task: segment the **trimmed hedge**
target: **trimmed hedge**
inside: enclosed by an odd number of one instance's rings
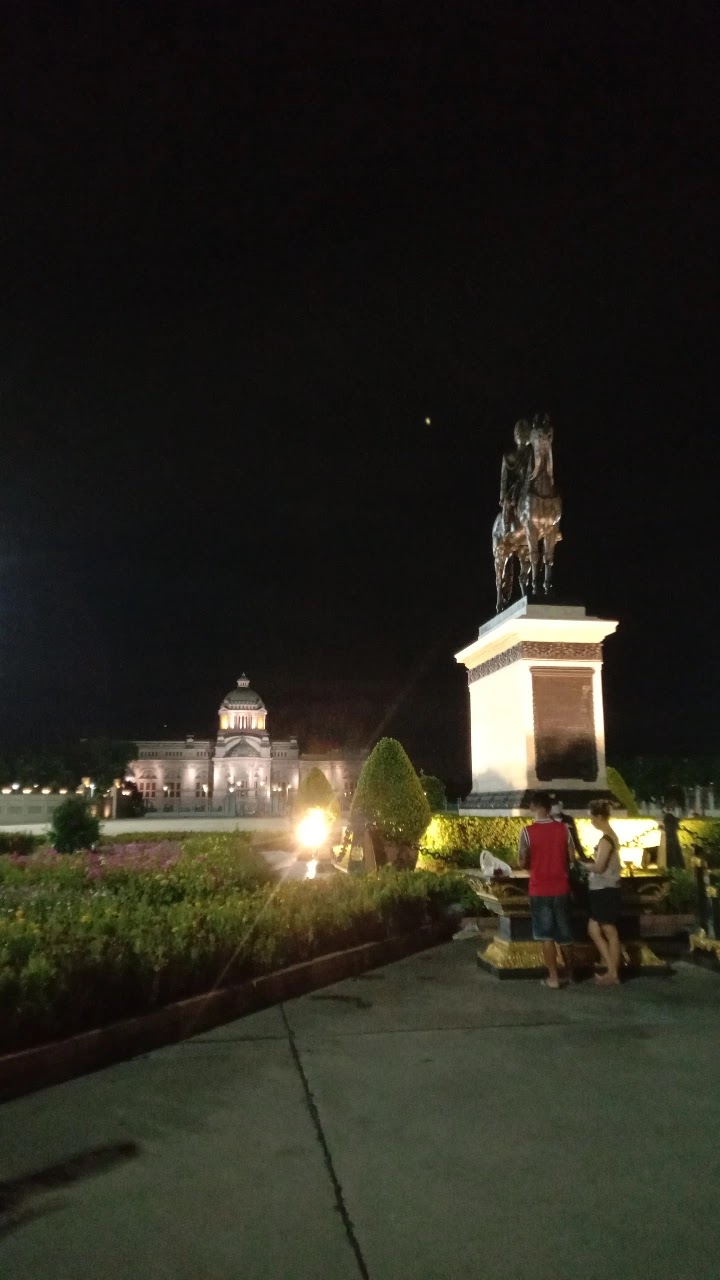
[[[711,866],[720,866],[720,819],[702,818],[700,819],[682,819],[679,824],[678,835],[682,849],[686,856],[691,855],[693,845],[701,846],[702,856],[706,857]]]
[[[515,867],[520,831],[531,819],[501,816],[494,817],[435,814],[421,841],[422,866],[437,864],[458,867],[478,867],[480,851],[487,849]],[[720,868],[720,819],[685,819],[680,822],[678,834],[685,858],[689,862],[693,845],[699,845],[710,866]],[[611,820],[625,848],[660,845],[661,831],[653,819],[644,818]],[[591,853],[598,841],[599,834],[588,819],[578,818],[577,823],[578,834],[586,852]]]
[[[441,779],[432,775],[427,775],[421,772],[419,776],[422,788],[432,812],[441,812],[445,810],[447,801],[445,785]]]
[[[0,831],[0,854],[14,854],[24,856],[32,854],[39,845],[44,842],[45,837],[37,836],[32,833],[24,832],[17,833]]]
[[[478,867],[480,851],[487,848],[512,866],[516,865],[518,844],[521,831],[530,819],[504,816],[490,817],[462,816],[450,814],[437,814],[432,819],[421,841],[421,851],[425,858],[460,867]]]
[[[298,817],[307,810],[314,808],[331,811],[333,816],[337,816],[339,812],[339,805],[332,787],[322,770],[315,765],[301,782],[298,791],[293,811],[294,816]]]
[[[371,822],[386,839],[413,845],[421,839],[430,819],[430,807],[415,769],[401,744],[393,738],[383,738],[376,745],[363,766],[351,806],[351,818]]]

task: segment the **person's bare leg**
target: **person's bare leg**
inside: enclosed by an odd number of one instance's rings
[[[611,957],[607,942],[599,923],[592,919],[589,919],[587,929],[588,933],[600,955],[602,961],[609,973],[611,970]],[[604,978],[596,977],[597,982],[604,981]]]
[[[543,941],[542,945],[544,962],[548,970],[548,977],[545,984],[556,990],[560,986],[557,966],[557,960],[555,944],[553,941]]]
[[[608,954],[608,964],[607,975],[597,980],[604,985],[619,985],[619,971],[621,960],[621,948],[617,928],[613,925],[605,924],[601,926]]]
[[[573,944],[560,944],[560,949],[563,959],[566,978],[569,983],[574,983],[575,979]]]

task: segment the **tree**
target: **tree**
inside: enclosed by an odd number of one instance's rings
[[[426,775],[421,771],[420,776],[420,780],[423,791],[428,801],[431,811],[435,812],[442,811],[446,808],[446,790],[445,785],[442,780],[432,775]]]
[[[69,853],[93,847],[98,841],[100,833],[100,820],[92,814],[84,796],[71,796],[55,809],[49,834],[52,845],[60,853]]]
[[[696,787],[705,788],[711,785],[717,789],[720,782],[720,761],[719,757],[637,756],[618,761],[622,774],[640,803],[652,802],[663,807],[693,808],[695,803],[694,795]]]
[[[123,779],[129,762],[137,757],[137,745],[129,741],[102,738],[83,740],[79,745],[76,752],[76,766],[81,776],[90,776],[101,795],[105,793],[112,785],[116,778]]]
[[[383,738],[377,744],[366,761],[359,778],[351,809],[351,817],[372,823],[386,839],[414,845],[418,842],[428,825],[431,817],[430,807],[417,774],[401,744],[393,738]]]
[[[628,817],[639,817],[639,811],[635,795],[625,781],[620,772],[611,766],[607,766],[607,772],[608,786],[622,807],[626,809]]]
[[[295,812],[301,812],[312,808],[316,808],[338,812],[339,808],[332,786],[320,768],[315,765],[303,779],[299,786],[295,808]]]
[[[90,777],[101,795],[107,792],[116,778],[124,778],[128,763],[137,757],[137,745],[131,741],[105,739],[84,739],[64,749],[56,747],[48,749],[41,748],[9,754],[0,759],[0,781],[4,786],[17,782],[24,786],[78,787],[83,777]]]
[[[121,819],[143,817],[147,811],[147,806],[135,783],[124,783],[117,797],[117,807],[116,816]]]

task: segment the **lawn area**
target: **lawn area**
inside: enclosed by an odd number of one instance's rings
[[[386,872],[360,877],[341,876],[318,882],[279,883],[247,833],[237,832],[101,846],[98,851],[64,856],[45,849],[28,856],[0,856],[0,1053],[85,1030],[333,951],[381,939],[442,919],[460,890],[455,875]]]

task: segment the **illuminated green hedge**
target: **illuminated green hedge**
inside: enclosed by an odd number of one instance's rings
[[[693,845],[700,845],[703,854],[714,867],[720,865],[720,819],[704,818],[706,819],[682,819],[678,831],[681,846],[686,855],[690,853]]]
[[[478,867],[480,851],[487,849],[511,865],[515,866],[520,832],[530,819],[502,816],[462,816],[451,814],[435,814],[421,841],[422,865],[429,866],[434,862],[456,867]],[[643,848],[660,845],[661,833],[657,821],[650,818],[614,818],[610,820],[620,840],[623,860],[640,862]],[[699,845],[712,866],[720,866],[720,819],[682,819],[678,833],[686,857],[690,856],[693,844]],[[577,828],[581,843],[588,853],[592,853],[600,835],[587,818],[578,818]]]
[[[478,867],[480,852],[484,849],[489,850],[511,865],[515,865],[520,832],[529,820],[519,817],[499,816],[495,817],[461,816],[450,814],[436,814],[432,819],[421,841],[421,853],[435,860],[458,866]]]

